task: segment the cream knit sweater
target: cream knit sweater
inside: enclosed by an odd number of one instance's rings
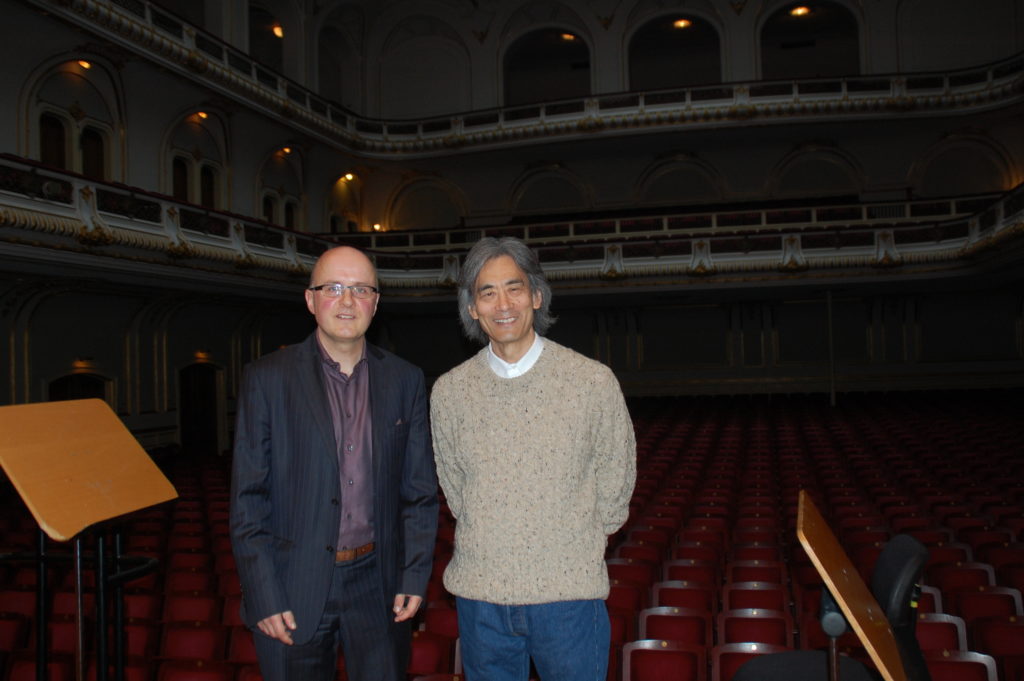
[[[634,431],[618,382],[608,367],[546,339],[538,362],[524,375],[510,379],[498,377],[487,364],[487,348],[439,378],[432,391],[431,412],[434,449],[440,483],[457,522],[454,555],[443,577],[446,588],[457,596],[501,604],[532,604],[568,600],[606,598],[609,586],[604,557],[607,536],[617,530],[626,519],[636,471]]]

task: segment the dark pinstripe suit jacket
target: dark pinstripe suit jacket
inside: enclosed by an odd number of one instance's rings
[[[306,642],[315,631],[324,609],[335,562],[335,544],[338,533],[340,488],[335,442],[315,333],[301,343],[281,349],[246,366],[238,402],[232,481],[231,514],[232,543],[243,592],[242,618],[251,627],[267,616],[289,610],[296,616],[297,630],[291,634],[296,644]],[[438,510],[437,485],[428,426],[424,378],[420,369],[390,353],[367,344],[372,423],[375,538],[377,558],[388,611],[395,593],[424,595],[431,569]]]

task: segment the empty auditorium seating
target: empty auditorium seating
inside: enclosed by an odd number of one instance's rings
[[[745,657],[768,650],[765,638],[787,647],[822,648],[828,643],[816,618],[822,580],[795,538],[796,495],[805,488],[828,513],[849,555],[867,575],[886,538],[905,528],[931,551],[920,598],[917,633],[936,681],[986,679],[991,658],[999,681],[1020,681],[1020,591],[1024,577],[1024,482],[1024,470],[1013,454],[998,455],[999,442],[1023,441],[1024,428],[1014,420],[997,440],[971,434],[989,423],[986,411],[958,402],[961,418],[948,420],[933,398],[888,396],[846,397],[847,407],[831,408],[800,398],[724,401],[710,406],[699,400],[638,404],[636,417],[651,412],[638,431],[638,471],[644,473],[633,497],[633,516],[610,541],[607,555],[613,590],[607,602],[613,631],[609,680],[728,677]],[[240,585],[226,534],[226,462],[217,462],[218,477],[183,466],[170,472],[182,498],[125,521],[127,543],[160,559],[158,573],[133,583],[125,595],[127,653],[134,673],[172,681],[186,678],[258,681],[250,634],[239,621]],[[6,657],[6,678],[34,678],[30,648],[35,614],[35,569],[0,565],[0,657]],[[425,632],[417,638],[445,641],[439,663],[446,668],[418,677],[456,679],[457,617],[440,579],[452,551],[454,520],[442,518],[428,600],[414,623]],[[0,515],[0,530],[31,547],[36,533],[15,514]],[[47,614],[73,615],[73,591],[52,590]],[[991,443],[984,456],[956,446],[963,438]],[[50,569],[48,580],[55,589],[69,581],[67,568]],[[854,650],[860,643],[851,631],[839,640],[841,649]],[[72,671],[57,660],[53,679]],[[752,609],[778,613],[754,618],[742,611]],[[177,641],[186,632],[197,640]]]

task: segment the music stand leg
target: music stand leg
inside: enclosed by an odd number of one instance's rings
[[[48,592],[46,580],[47,574],[47,563],[46,534],[40,528],[37,539],[37,591],[36,614],[37,641],[36,662],[36,681],[46,681],[48,677],[47,670],[47,659],[46,652],[48,645],[46,614],[46,604],[48,600]]]

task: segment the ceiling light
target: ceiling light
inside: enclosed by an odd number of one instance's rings
[[[789,12],[791,16],[799,17],[806,16],[810,14],[810,7],[800,5],[793,8]]]
[[[692,26],[692,21],[688,19],[683,18],[673,21],[673,28],[681,29],[688,28]]]
[[[284,33],[283,28],[280,24],[275,22],[272,26],[271,30],[274,36],[278,38],[283,38]]]

